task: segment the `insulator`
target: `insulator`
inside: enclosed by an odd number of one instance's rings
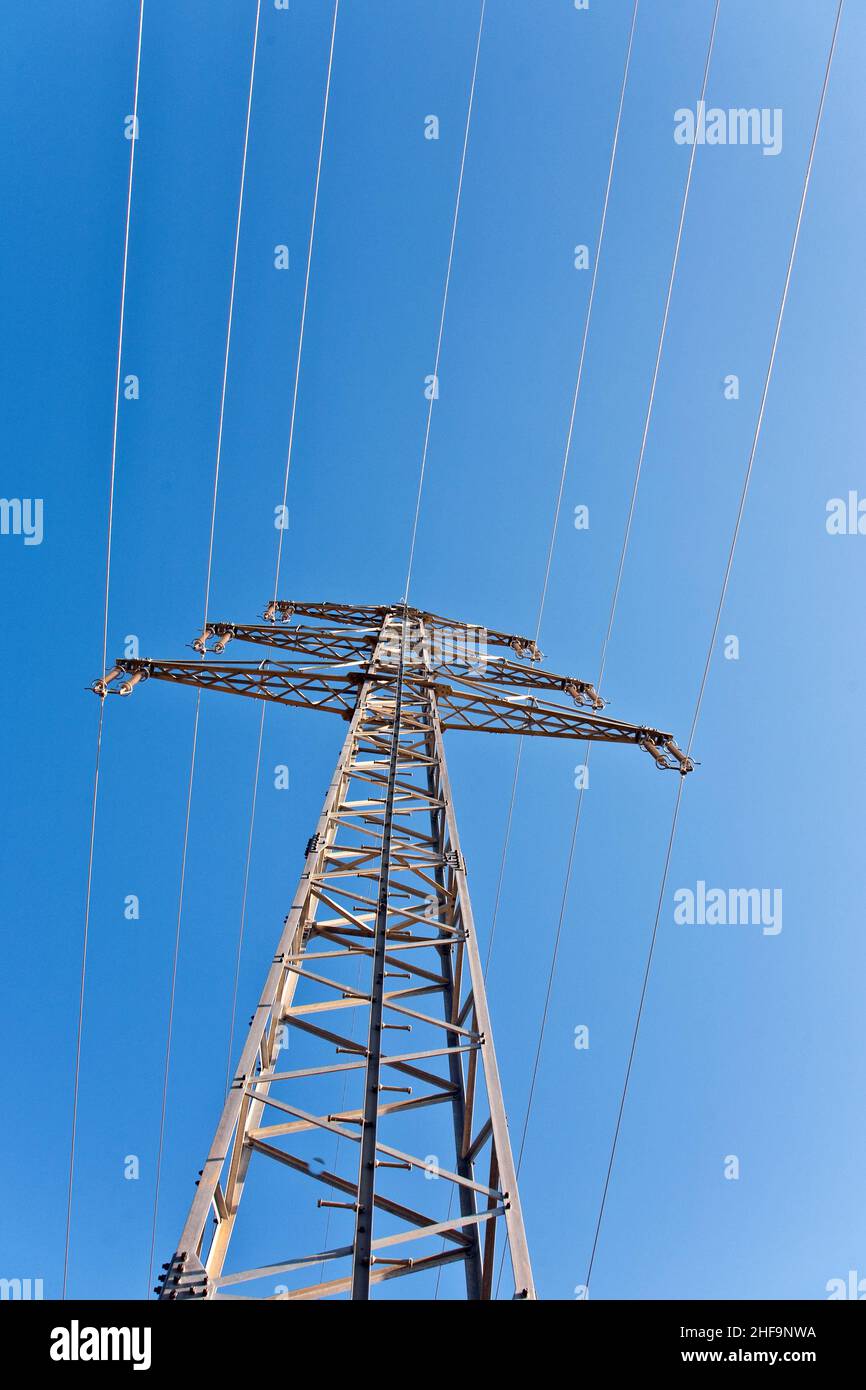
[[[667,758],[657,744],[653,744],[652,738],[645,737],[641,739],[641,748],[645,748],[648,753],[656,760],[656,767],[670,767],[671,763],[667,762]]]
[[[262,617],[266,621],[276,621],[277,603],[274,599],[267,606]]]
[[[509,644],[520,658],[528,657],[533,662],[542,661],[543,655],[535,641],[517,636],[510,637]]]
[[[95,693],[100,696],[105,696],[108,692],[108,688],[113,680],[117,677],[122,674],[122,668],[115,666],[105,674],[104,678],[99,679],[95,681],[92,688]]]
[[[193,649],[201,653],[205,653],[207,641],[213,634],[213,630],[209,627],[205,627],[201,635],[192,642]]]
[[[679,748],[673,739],[667,739],[665,746],[667,750],[678,762],[680,766],[680,771],[683,776],[694,770],[694,764],[690,757]]]
[[[133,675],[118,688],[118,693],[122,696],[129,696],[132,692],[136,685],[147,678],[148,672],[142,668],[134,672]]]
[[[234,634],[231,631],[220,635],[214,647],[214,652],[217,654],[221,654],[232,639]]]

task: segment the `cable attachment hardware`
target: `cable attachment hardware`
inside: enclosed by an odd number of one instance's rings
[[[113,694],[129,697],[136,685],[149,678],[150,672],[148,663],[136,661],[122,664],[118,662],[104,677],[96,680],[89,689],[102,698],[106,695]],[[127,676],[120,684],[116,684],[118,677]]]
[[[129,679],[123,682],[118,688],[117,693],[122,696],[129,696],[137,685],[149,677],[149,672],[146,668],[140,667],[130,675]]]
[[[103,698],[109,693],[109,688],[112,682],[123,673],[119,666],[114,666],[111,670],[106,672],[104,678],[98,679],[94,682],[90,688],[94,693]]]
[[[268,604],[262,616],[264,621],[271,622],[281,621],[286,623],[292,617],[294,610],[294,605],[291,601],[271,600]]]
[[[591,708],[598,710],[604,708],[605,702],[599,695],[594,686],[590,683],[571,678],[565,678],[562,683],[563,692],[570,695],[576,705]]]
[[[543,654],[535,641],[524,637],[516,636],[510,637],[510,645],[520,659],[527,657],[534,662],[543,660]]]
[[[693,760],[685,753],[680,749],[673,738],[668,738],[665,745],[667,750],[677,761],[681,775],[685,775],[694,770],[695,764]]]
[[[694,770],[694,764],[691,758],[681,751],[671,736],[666,736],[650,733],[648,730],[640,740],[640,746],[650,753],[659,768],[670,770],[678,770],[682,776]],[[657,739],[661,739],[664,745],[664,751],[658,744]]]

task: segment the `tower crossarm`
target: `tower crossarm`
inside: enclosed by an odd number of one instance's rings
[[[604,708],[604,703],[591,683],[578,678],[557,674],[535,665],[527,666],[505,658],[485,661],[476,672],[470,669],[467,673],[465,662],[444,662],[435,669],[443,675],[460,681],[479,682],[487,686],[512,687],[567,694],[576,705],[598,710]]]
[[[209,650],[220,656],[232,640],[278,649],[333,662],[350,661],[371,661],[380,627],[325,628],[279,625],[273,623],[255,624],[242,624],[214,621],[207,624],[203,632],[192,644],[195,650],[204,653]]]
[[[435,634],[436,630],[459,634],[468,633],[483,633],[488,645],[509,648],[520,657],[537,661],[541,659],[541,653],[533,639],[449,618],[400,603],[375,607],[329,603],[306,603],[284,600],[272,600],[262,614],[267,623],[288,623],[292,618],[301,617],[342,624],[380,627],[386,619],[404,618],[416,628],[421,625]]]
[[[638,725],[524,695],[505,696],[500,689],[482,679],[451,684],[436,679],[425,667],[415,672],[409,667],[404,673],[405,684],[420,692],[429,690],[437,695],[443,729],[595,741],[637,746],[650,753],[659,767],[679,770],[683,775],[693,769],[693,763],[679,748],[671,734],[649,726]],[[140,681],[149,678],[336,714],[351,719],[364,680],[387,683],[392,677],[388,663],[379,661],[377,670],[370,672],[364,662],[340,671],[324,667],[290,667],[283,664],[226,663],[201,661],[170,662],[140,659],[119,659],[103,681],[94,683],[95,693],[129,695]]]
[[[194,648],[203,653],[209,650],[220,656],[232,640],[293,652],[325,660],[366,662],[371,661],[379,629],[333,629],[278,625],[271,623],[252,625],[213,621],[208,623],[203,632],[193,643]],[[590,682],[548,671],[535,665],[527,665],[508,658],[488,659],[482,650],[467,651],[457,636],[460,630],[452,627],[447,644],[441,639],[431,644],[422,663],[432,665],[443,677],[472,679],[476,675],[488,684],[566,693],[579,705],[597,709],[603,708],[603,702]]]
[[[99,695],[112,694],[127,696],[144,680],[152,679],[338,714],[349,720],[356,705],[361,677],[351,671],[337,672],[312,666],[308,669],[248,663],[212,663],[201,661],[162,661],[147,659],[118,659],[103,681],[98,679],[91,688]]]
[[[386,605],[354,605],[325,602],[308,602],[273,600],[265,608],[263,617],[266,622],[288,622],[296,616],[342,625],[381,627],[384,618],[392,609]]]
[[[683,775],[693,770],[694,764],[678,746],[672,734],[647,726],[637,725],[525,696],[503,697],[500,691],[487,687],[484,681],[464,681],[461,686],[431,682],[437,696],[443,730],[458,729],[486,732],[573,739],[632,745],[648,751],[660,767],[679,770]]]

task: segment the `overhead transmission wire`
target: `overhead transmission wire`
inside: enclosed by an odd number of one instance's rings
[[[331,30],[309,235],[298,342],[293,383],[288,442],[280,519],[284,522],[293,450],[301,365],[303,353],[311,273],[330,94],[339,0],[335,0]],[[226,1091],[230,1083],[240,975],[247,909],[250,874],[267,703],[262,700],[255,762],[244,872],[226,1067]],[[273,598],[277,600],[281,567],[283,526],[279,529]]]
[[[127,279],[135,154],[138,132],[138,110],[143,28],[144,0],[140,0],[139,8],[132,121],[123,248],[109,483],[102,634],[102,670],[103,690],[106,676],[111,564],[122,356],[124,335]],[[92,792],[76,1037],[63,1272],[61,1298],[66,1299],[69,1269],[82,1045],[97,810],[101,753],[104,725],[105,697],[100,698]]]
[[[675,283],[692,180],[697,145],[693,142],[690,152],[653,370],[629,506],[606,629],[602,645],[596,689],[600,694],[619,598],[652,416]],[[559,954],[572,875],[575,848],[586,784],[584,779],[580,788],[570,838],[559,910],[536,1045],[516,1167],[519,1176],[533,1107],[543,1045]],[[721,0],[715,0],[699,100],[704,103],[715,42]],[[588,767],[592,741],[586,741],[583,768]],[[497,1293],[501,1282],[505,1254],[504,1249],[497,1280]]]
[[[170,980],[158,1141],[148,1269],[147,1294],[151,1292],[158,1218],[176,993],[191,815],[201,702],[201,689],[196,692],[182,844],[179,888]],[[232,335],[240,236],[244,199],[252,104],[257,58],[261,0],[257,0],[253,34],[240,179],[237,207],[219,410],[206,573],[202,630],[206,631],[213,563],[215,524],[218,496],[229,363]]]
[[[438,396],[439,371],[457,232],[477,80],[480,51],[486,8],[486,0],[481,1],[459,168],[436,345],[433,378],[428,403],[419,469],[419,475],[410,535],[406,576],[402,601],[403,611],[403,652],[407,641],[408,608],[417,537],[426,472],[434,402]],[[441,1267],[438,1271],[434,1297],[438,1295]],[[449,1198],[449,1218],[451,1207],[451,1198]]]
[[[577,408],[583,377],[584,366],[606,227],[609,202],[630,68],[639,1],[634,0],[618,102],[592,273],[579,351],[577,370],[555,503],[535,630],[535,645],[539,641],[570,455]],[[521,734],[518,740],[503,844],[483,975],[486,980],[490,965],[503,884],[525,737]],[[441,1269],[437,1272],[436,1293],[438,1297]],[[453,1191],[449,1199],[449,1218],[453,1202]]]
[[[411,532],[407,570],[403,600],[408,605],[421,505],[425,478],[434,403],[438,396],[439,369],[456,238],[461,202],[464,176],[474,102],[479,58],[486,8],[486,0],[481,0],[479,20],[456,193],[436,347],[433,376],[429,397],[421,457],[416,500]]]
[[[764,418],[796,255],[841,19],[845,0],[838,0],[837,8],[798,209],[762,392],[717,606],[711,632],[689,735],[686,753],[690,756],[701,711],[731,575]],[[587,1297],[602,1226],[644,1008],[681,805],[684,779],[680,778],[663,866],[654,921],[616,1121],[588,1266],[585,1286]]]

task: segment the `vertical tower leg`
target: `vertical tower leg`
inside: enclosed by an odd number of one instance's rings
[[[401,653],[392,684],[368,700],[367,719],[373,723],[376,735],[389,738],[388,771],[379,870],[378,894],[372,953],[369,1020],[360,1144],[360,1157],[353,1257],[351,1296],[353,1300],[367,1300],[369,1296],[373,1258],[372,1245],[383,1046],[385,975],[388,939],[389,886],[397,775],[400,764],[400,750],[403,690],[403,644],[401,640]]]

